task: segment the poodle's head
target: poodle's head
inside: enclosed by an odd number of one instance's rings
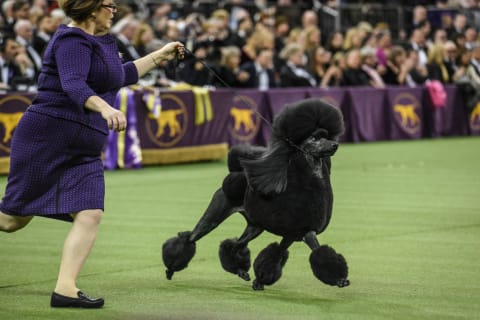
[[[340,110],[319,99],[308,99],[286,106],[276,117],[272,126],[272,134],[269,146],[259,159],[249,160],[245,159],[240,162],[244,168],[249,186],[253,189],[264,194],[280,193],[286,190],[288,182],[288,169],[291,157],[303,152],[307,160],[314,160],[314,163],[323,163],[322,158],[328,158],[335,153],[338,147],[337,139],[343,132],[344,128],[342,115]],[[324,164],[328,168],[329,158]]]
[[[333,155],[338,147],[338,137],[343,133],[344,129],[343,119],[341,111],[335,107],[318,98],[310,98],[293,104],[287,105],[276,117],[273,124],[271,142],[272,144],[285,143],[291,148],[297,148],[306,152],[317,158]]]

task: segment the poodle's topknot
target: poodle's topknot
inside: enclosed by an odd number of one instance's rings
[[[339,109],[318,98],[309,98],[296,103],[289,104],[275,117],[272,130],[272,142],[280,140],[288,140],[295,144],[299,144],[318,129],[325,129],[328,133],[329,139],[337,139],[344,131],[344,125],[342,113]]]

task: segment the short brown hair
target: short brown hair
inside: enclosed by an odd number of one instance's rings
[[[64,0],[62,1],[58,1],[60,7],[65,13],[69,17],[73,20],[77,22],[81,22],[85,21],[93,15],[91,14],[100,9],[103,0]]]

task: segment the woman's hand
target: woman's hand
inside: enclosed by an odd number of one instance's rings
[[[110,107],[106,108],[104,108],[101,112],[102,117],[107,121],[108,128],[117,132],[125,130],[126,128],[127,123],[125,115],[120,111],[114,108]]]
[[[157,52],[157,56],[159,56],[161,60],[170,60],[176,57],[178,57],[178,59],[183,59],[185,50],[184,45],[180,42],[170,42],[165,45],[160,49]]]

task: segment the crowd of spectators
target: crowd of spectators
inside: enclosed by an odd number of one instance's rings
[[[480,47],[479,26],[469,20],[464,10],[451,11],[433,24],[424,5],[412,7],[412,19],[402,34],[393,34],[388,21],[377,22],[373,25],[366,20],[344,30],[327,33],[320,28],[318,9],[313,5],[301,11],[290,0],[279,0],[272,4],[267,1],[236,1],[230,6],[205,12],[196,10],[187,13],[177,10],[173,1],[163,1],[151,6],[148,14],[119,0],[113,28],[121,57],[126,61],[137,59],[171,41],[183,41],[189,51],[184,60],[165,63],[142,80],[145,84],[169,88],[179,82],[197,86],[206,86],[266,89],[276,87],[370,86],[380,88],[390,85],[421,85],[430,80],[437,80],[443,83],[469,83],[480,91]],[[68,23],[62,11],[56,7],[55,2],[44,0],[3,0],[2,5],[0,59],[0,89],[12,88],[23,81],[34,83],[41,69],[41,57],[52,34],[61,23]],[[480,10],[480,1],[434,1],[432,5],[454,9],[456,5],[468,6],[472,10]],[[339,1],[322,1],[334,11]]]

